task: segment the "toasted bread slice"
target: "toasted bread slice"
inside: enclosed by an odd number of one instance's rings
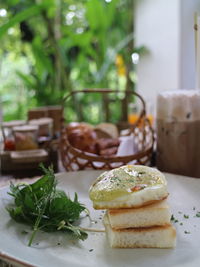
[[[123,209],[116,209],[108,210],[107,212],[109,223],[110,223],[112,228],[118,229],[129,228],[145,227],[158,226],[169,225],[170,223],[171,214],[167,203],[166,200],[154,204],[139,208]]]
[[[140,207],[151,204],[164,199],[168,197],[167,184],[166,179],[162,173],[155,169],[146,166],[138,165],[127,165],[102,173],[104,174],[100,175],[90,188],[90,197],[93,202],[93,207],[96,209],[108,209],[131,208]]]
[[[114,248],[174,248],[176,245],[176,232],[175,228],[171,225],[163,226],[157,226],[145,228],[139,228],[117,229],[113,229],[110,224],[108,220],[107,215],[105,215],[104,218],[104,223],[108,240],[111,247]]]

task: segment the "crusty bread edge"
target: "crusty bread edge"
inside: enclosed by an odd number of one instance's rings
[[[167,208],[169,209],[169,206],[165,200],[166,199],[157,201],[156,202],[149,205],[147,205],[140,207],[142,206],[131,208],[129,208],[109,209],[108,210],[109,215],[116,216],[114,215],[122,214],[138,212],[140,212],[144,211],[144,209],[148,211],[149,210],[163,210]],[[158,204],[162,204],[163,201],[163,207],[162,205],[158,206]]]
[[[173,237],[177,236],[176,235],[176,231],[174,227],[170,224],[166,224],[168,225],[159,226],[161,225],[157,226],[146,227],[134,228],[128,228],[118,229],[112,228],[113,232],[138,232],[136,233],[141,232],[149,232],[157,230],[164,230],[168,228],[173,228]]]

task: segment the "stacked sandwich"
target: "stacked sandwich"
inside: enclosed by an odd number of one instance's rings
[[[166,200],[168,196],[167,183],[163,174],[157,170],[149,167],[138,165],[128,165],[105,172],[97,178],[91,187],[89,193],[95,209],[107,209],[104,219],[104,223],[108,239],[111,247],[132,248],[146,247],[157,248],[170,248],[175,247],[176,241],[176,233],[175,229],[170,222],[171,215]]]

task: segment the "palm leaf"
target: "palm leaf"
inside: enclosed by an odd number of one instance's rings
[[[14,16],[7,21],[9,22],[7,22],[0,27],[0,39],[7,33],[8,29],[25,20],[40,13],[43,8],[43,5],[34,5],[18,13]]]

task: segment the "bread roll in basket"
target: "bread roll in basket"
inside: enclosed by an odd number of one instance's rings
[[[125,165],[129,163],[136,164],[149,165],[151,160],[152,156],[154,141],[154,133],[150,123],[146,115],[146,107],[145,102],[141,96],[132,90],[128,90],[127,93],[136,97],[140,100],[142,105],[142,109],[139,116],[137,121],[133,125],[129,125],[126,136],[133,136],[135,145],[137,148],[134,153],[130,155],[118,156],[117,154],[113,155],[101,155],[95,154],[95,150],[93,146],[93,142],[92,140],[96,138],[93,133],[87,130],[83,142],[80,139],[80,145],[78,149],[76,146],[76,142],[73,141],[74,136],[70,134],[70,130],[66,130],[66,126],[64,117],[62,120],[61,134],[60,141],[60,151],[62,163],[66,171],[72,171],[88,169],[95,169],[99,170],[104,169],[110,169],[118,167]],[[84,89],[86,90],[74,91],[72,92],[63,99],[63,115],[64,113],[65,104],[74,94],[83,93],[101,93],[99,94],[120,93],[116,90],[102,89]],[[77,130],[77,135],[79,135],[79,130]]]

